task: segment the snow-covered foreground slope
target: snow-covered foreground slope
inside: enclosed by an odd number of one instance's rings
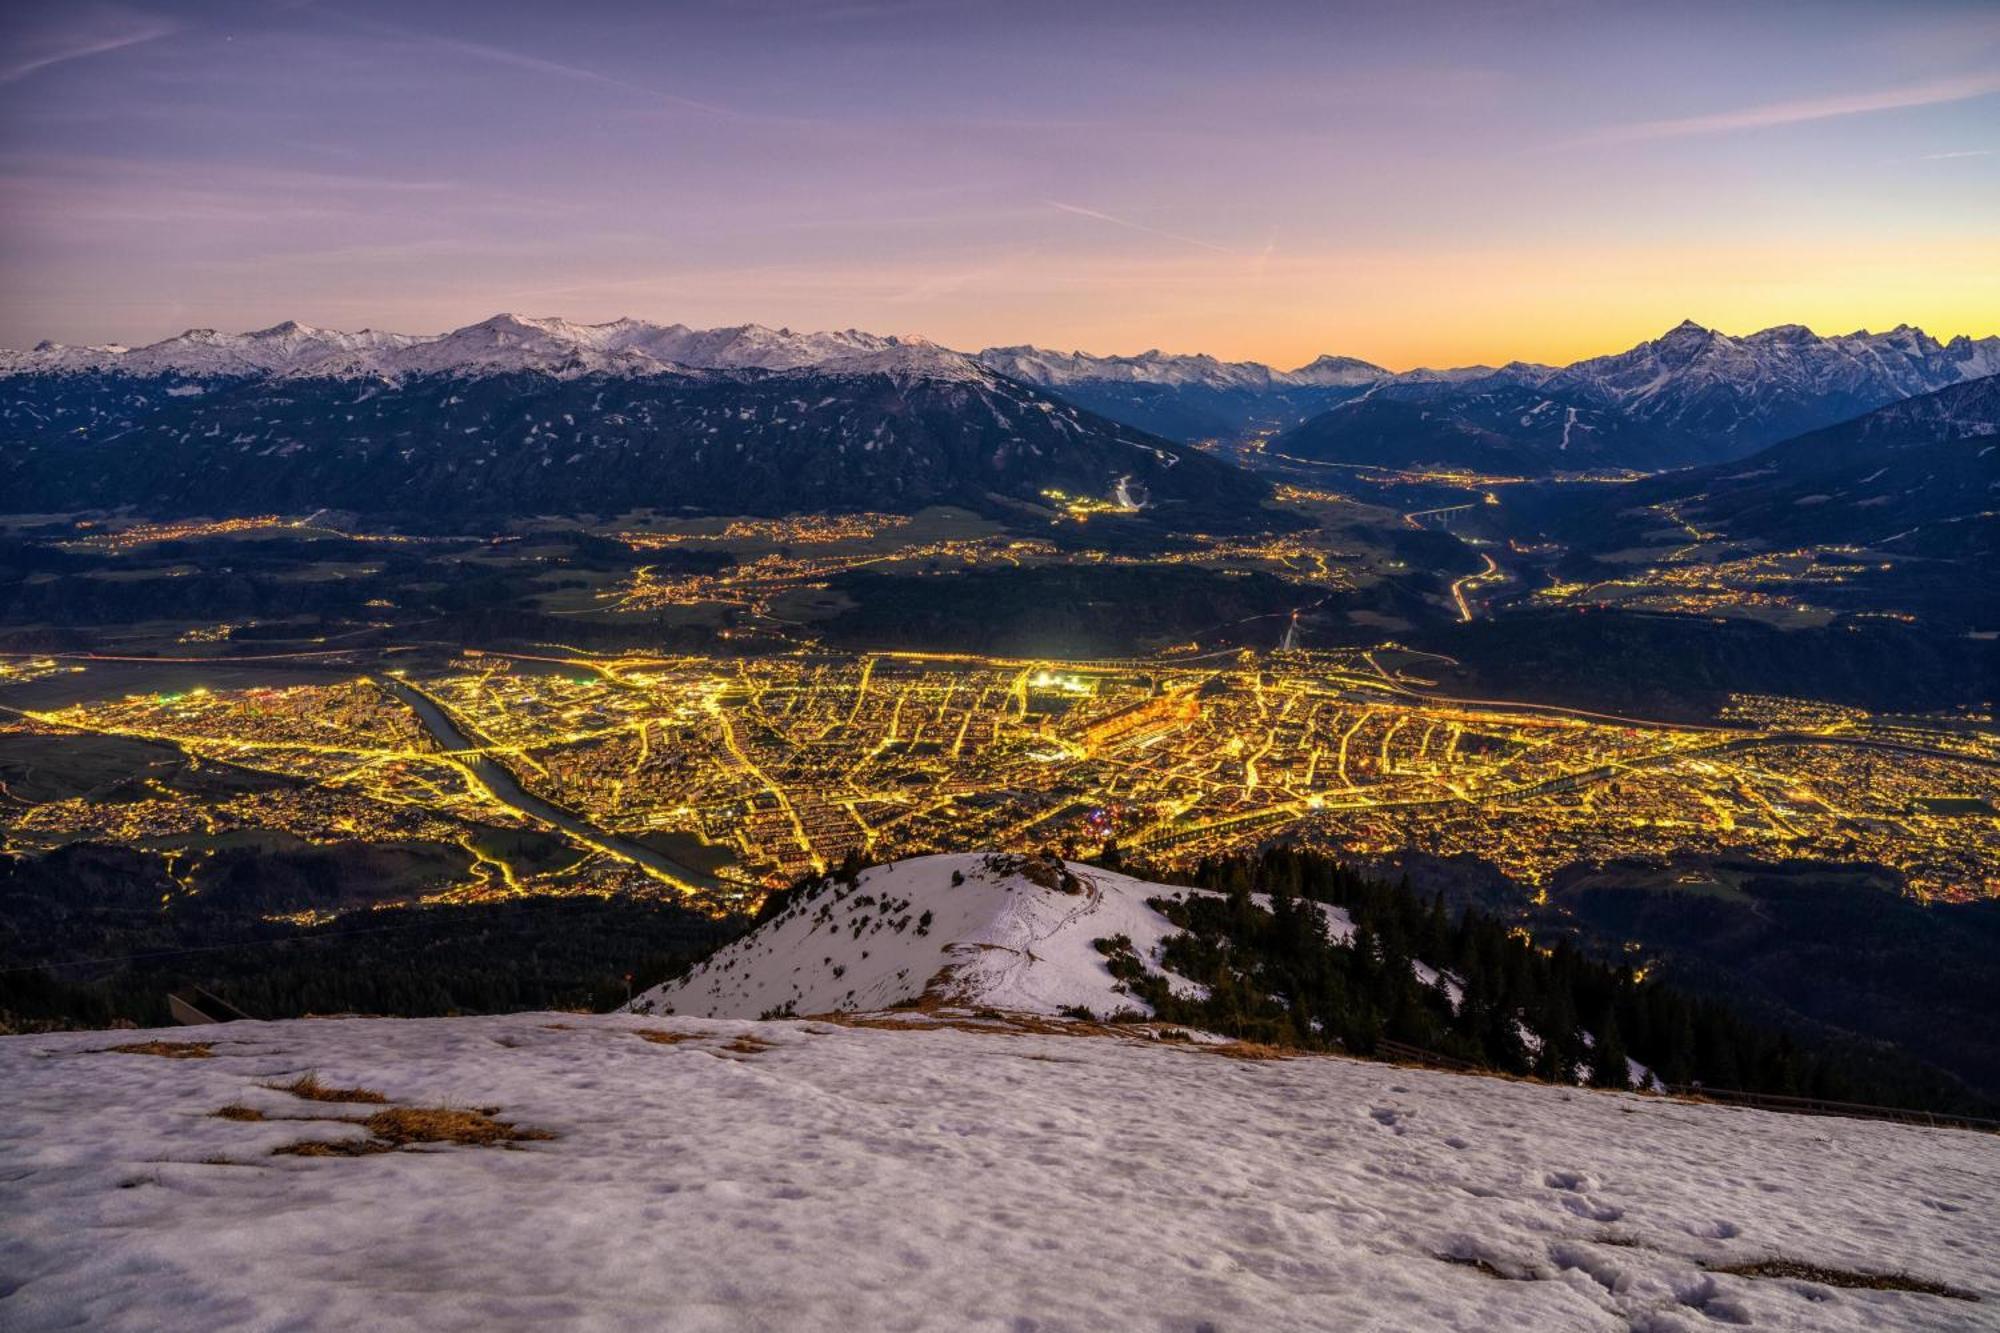
[[[2000,1326],[2000,1140],[1976,1134],[1719,1108],[1323,1058],[1240,1061],[1188,1043],[980,1031],[536,1014],[493,1018],[264,1022],[162,1034],[213,1041],[211,1059],[107,1052],[133,1033],[0,1039],[0,1327],[63,1328],[1280,1329],[1957,1329]],[[327,1085],[376,1089],[397,1104],[473,1107],[556,1136],[513,1148],[434,1146],[356,1156],[273,1155],[299,1139],[361,1139],[361,1126],[274,1117],[372,1114],[379,1106],[306,1101],[270,1088],[311,1070]],[[1903,1270],[1980,1294],[1980,1302],[1706,1271],[1775,1256],[1855,1271]],[[273,1119],[216,1118],[234,1104]]]
[[[635,1011],[735,1018],[878,1010],[922,1000],[1049,1015],[1078,1007],[1100,1016],[1151,1009],[1117,983],[1094,941],[1123,935],[1156,971],[1158,946],[1177,930],[1147,900],[1189,893],[1083,864],[997,854],[928,855],[866,869],[852,885],[831,880],[681,978],[647,992],[634,1002]],[[1352,933],[1352,925],[1339,908],[1321,906],[1337,939]],[[1189,983],[1170,977],[1184,993]]]

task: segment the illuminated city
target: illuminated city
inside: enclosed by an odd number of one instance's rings
[[[1429,699],[1412,686],[1421,658],[1385,651],[1067,663],[911,653],[728,660],[650,657],[557,660],[478,653],[422,680],[375,674],[342,684],[148,694],[24,713],[6,724],[13,733],[119,738],[171,746],[200,763],[283,777],[288,783],[196,802],[169,790],[107,804],[82,797],[9,806],[6,836],[18,848],[96,837],[181,852],[191,866],[215,840],[261,829],[309,842],[430,840],[472,848],[483,828],[558,828],[498,794],[469,759],[494,762],[524,790],[590,826],[558,870],[528,871],[481,850],[467,879],[429,887],[423,896],[455,901],[526,892],[686,891],[733,907],[856,852],[873,861],[964,845],[1098,852],[1106,841],[1164,863],[1249,847],[1282,832],[1364,861],[1416,853],[1483,860],[1533,890],[1570,864],[1708,854],[1871,863],[1895,869],[1918,895],[1955,900],[2000,892],[2000,728],[1983,718],[1886,718],[1779,698],[1740,698],[1723,727],[1672,726],[1538,708]],[[465,740],[440,739],[412,709],[413,698],[432,703]],[[620,852],[644,844],[660,859]]]

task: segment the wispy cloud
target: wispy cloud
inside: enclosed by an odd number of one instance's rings
[[[1146,225],[1097,210],[1050,199],[1041,201],[1053,208],[1075,215],[1092,219],[1142,233],[1159,237],[1223,254],[1237,253],[1227,247],[1195,237]]]
[[[537,56],[498,45],[436,34],[359,16],[323,10],[310,0],[300,0],[300,4],[350,27],[376,36],[412,43],[469,60],[585,83],[643,99],[719,117],[742,118],[742,114],[734,108],[650,87],[588,67]]]
[[[422,37],[424,41],[435,48],[455,53],[469,58],[529,71],[580,81],[716,116],[734,117],[737,113],[733,109],[713,103],[651,88],[588,68],[546,59],[483,43],[444,37]]]
[[[1780,127],[1830,119],[1970,100],[2000,93],[2000,71],[1864,92],[1785,101],[1690,117],[1657,120],[1608,127],[1569,142],[1576,145],[1618,143],[1715,135]]]
[[[1993,155],[1999,150],[1989,148],[1983,149],[1940,152],[1922,155],[1921,160],[1933,161],[1983,157]]]
[[[158,17],[111,6],[83,7],[66,15],[63,26],[14,35],[14,48],[0,64],[0,86],[17,82],[50,67],[154,41],[179,31],[179,25]]]

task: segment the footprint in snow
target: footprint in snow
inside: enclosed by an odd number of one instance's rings
[[[1369,1112],[1370,1116],[1385,1129],[1400,1137],[1407,1131],[1402,1124],[1403,1114],[1393,1108],[1377,1107]]]
[[[1546,1174],[1544,1180],[1545,1187],[1572,1192],[1587,1192],[1597,1188],[1598,1182],[1587,1173],[1570,1170],[1556,1170]]]
[[[1624,1217],[1623,1207],[1598,1201],[1581,1194],[1566,1194],[1562,1200],[1563,1206],[1575,1215],[1586,1220],[1602,1223],[1616,1222]]]
[[[1724,1220],[1716,1220],[1710,1222],[1685,1224],[1684,1228],[1689,1234],[1698,1238],[1720,1240],[1733,1239],[1741,1234],[1741,1228],[1734,1223]]]

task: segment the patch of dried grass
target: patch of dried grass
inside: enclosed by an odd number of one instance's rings
[[[273,1155],[283,1155],[309,1157],[356,1157],[394,1151],[394,1145],[367,1138],[334,1140],[308,1140],[285,1145],[273,1150]]]
[[[144,1042],[132,1043],[106,1048],[110,1052],[154,1056],[173,1059],[213,1058],[212,1042],[177,1042],[161,1040],[150,1040]]]
[[[1288,1060],[1299,1053],[1263,1043],[1248,1041],[1232,1041],[1227,1043],[1199,1045],[1193,1048],[1204,1052],[1240,1060],[1259,1061]]]
[[[1739,1264],[1712,1267],[1708,1271],[1747,1278],[1785,1279],[1806,1281],[1829,1287],[1909,1292],[1974,1302],[1981,1300],[1975,1293],[1904,1273],[1867,1273],[1837,1269],[1799,1260],[1774,1258]]]
[[[494,1119],[487,1110],[463,1108],[395,1107],[376,1112],[357,1122],[369,1132],[367,1137],[358,1139],[308,1140],[276,1148],[274,1154],[313,1157],[352,1157],[379,1154],[418,1144],[448,1143],[479,1147],[508,1147],[521,1142],[554,1140],[553,1132]]]
[[[211,1113],[213,1117],[240,1122],[254,1122],[263,1121],[267,1118],[262,1111],[256,1108],[240,1104],[230,1104]]]
[[[320,1084],[315,1073],[306,1073],[288,1084],[264,1084],[270,1090],[286,1092],[305,1100],[333,1103],[384,1104],[389,1100],[381,1093],[372,1089],[358,1088],[339,1088]]]
[[[754,1055],[772,1049],[774,1044],[749,1034],[745,1034],[737,1037],[724,1045],[723,1050],[743,1055]]]
[[[657,1044],[671,1046],[694,1040],[694,1034],[674,1032],[665,1030],[642,1029],[635,1032],[641,1039]]]
[[[398,1147],[410,1144],[443,1142],[483,1146],[529,1141],[546,1141],[557,1137],[551,1132],[497,1120],[483,1110],[446,1108],[392,1108],[370,1115],[363,1123],[373,1136]]]

